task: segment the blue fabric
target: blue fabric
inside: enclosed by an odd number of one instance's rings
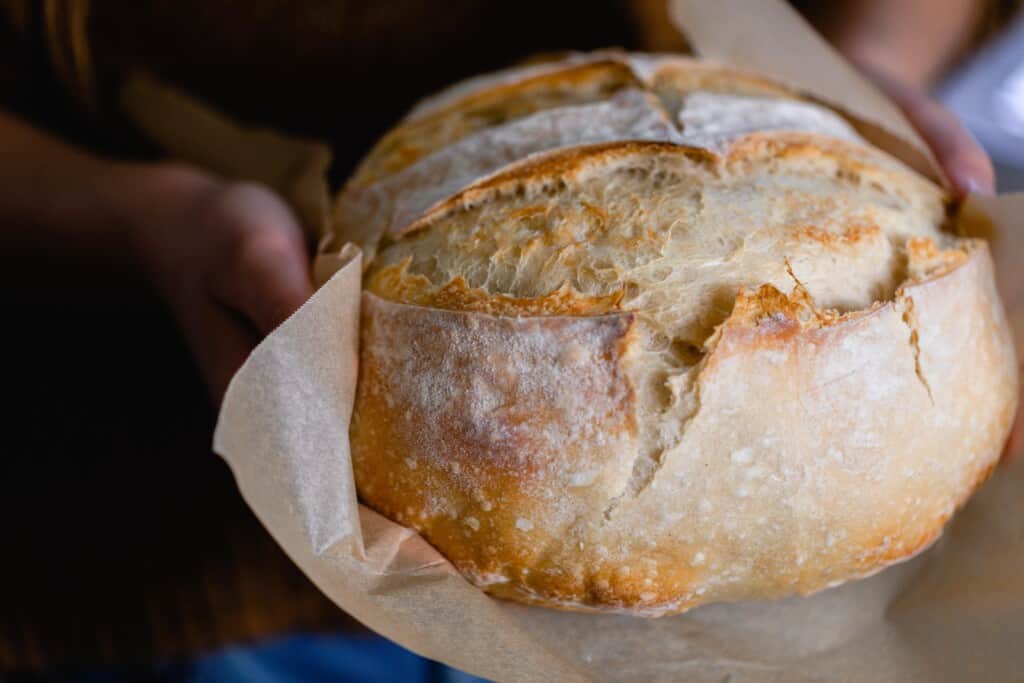
[[[320,635],[289,635],[250,645],[230,647],[192,660],[172,660],[153,666],[120,670],[25,672],[0,675],[1,683],[329,683],[480,683],[484,680],[420,657],[380,637],[324,634]]]
[[[169,680],[185,683],[300,683],[324,681],[336,681],[360,683],[477,683],[483,680],[420,657],[384,639],[370,636],[336,635],[295,635],[265,641],[254,645],[231,647],[199,658],[185,665],[167,665],[160,673]]]

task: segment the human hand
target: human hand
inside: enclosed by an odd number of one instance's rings
[[[132,247],[139,264],[169,305],[181,328],[215,403],[219,405],[230,379],[259,340],[292,314],[312,294],[307,249],[299,222],[285,202],[267,187],[251,183],[228,182],[188,166],[162,164],[134,170],[136,180],[126,187],[136,187]]]
[[[963,197],[970,193],[989,195],[995,192],[995,176],[992,164],[987,154],[953,112],[934,99],[923,89],[903,83],[895,78],[861,63],[860,68],[903,112],[934,153],[937,160],[946,173],[957,195]]]
[[[994,173],[987,155],[953,113],[929,96],[928,91],[951,65],[963,56],[985,19],[984,4],[973,0],[863,0],[822,3],[794,0],[825,38],[898,105],[934,153],[957,194],[962,197],[969,193],[990,194],[994,193]]]

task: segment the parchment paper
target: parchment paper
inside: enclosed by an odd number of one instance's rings
[[[954,521],[938,544],[924,555],[867,579],[802,599],[702,607],[681,616],[657,619],[565,613],[492,600],[463,580],[440,555],[414,533],[357,504],[350,466],[347,434],[357,370],[360,255],[349,247],[331,257],[333,275],[311,300],[258,347],[232,381],[223,404],[213,443],[235,474],[242,495],[275,539],[326,595],[367,626],[414,651],[484,677],[520,681],[582,680],[795,681],[1008,681],[1024,679],[1024,462],[1004,467]],[[931,158],[899,113],[777,0],[673,1],[672,12],[698,50],[721,61],[773,73],[899,139],[903,159],[909,149],[927,169]],[[1013,263],[1020,253],[1024,195],[969,202],[964,229],[992,238],[1002,286],[1020,340],[1024,307]],[[165,144],[175,150],[173,130]]]

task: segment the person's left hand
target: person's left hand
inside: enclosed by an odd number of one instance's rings
[[[224,181],[188,165],[160,164],[142,169],[144,181],[134,183],[140,193],[133,234],[134,253],[143,270],[171,307],[216,404],[220,403],[230,379],[260,339],[291,315],[313,292],[307,248],[299,221],[284,200],[264,185]]]

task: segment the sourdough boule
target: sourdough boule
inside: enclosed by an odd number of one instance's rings
[[[350,433],[356,485],[362,502],[419,532],[466,577],[492,595],[545,606],[660,615],[711,602],[805,594],[872,573],[926,548],[997,462],[1016,407],[1016,363],[985,242],[956,238],[943,190],[864,140],[843,116],[764,77],[685,58],[596,53],[477,78],[422,103],[373,149],[338,197],[332,243],[356,242],[366,254],[358,387]]]

